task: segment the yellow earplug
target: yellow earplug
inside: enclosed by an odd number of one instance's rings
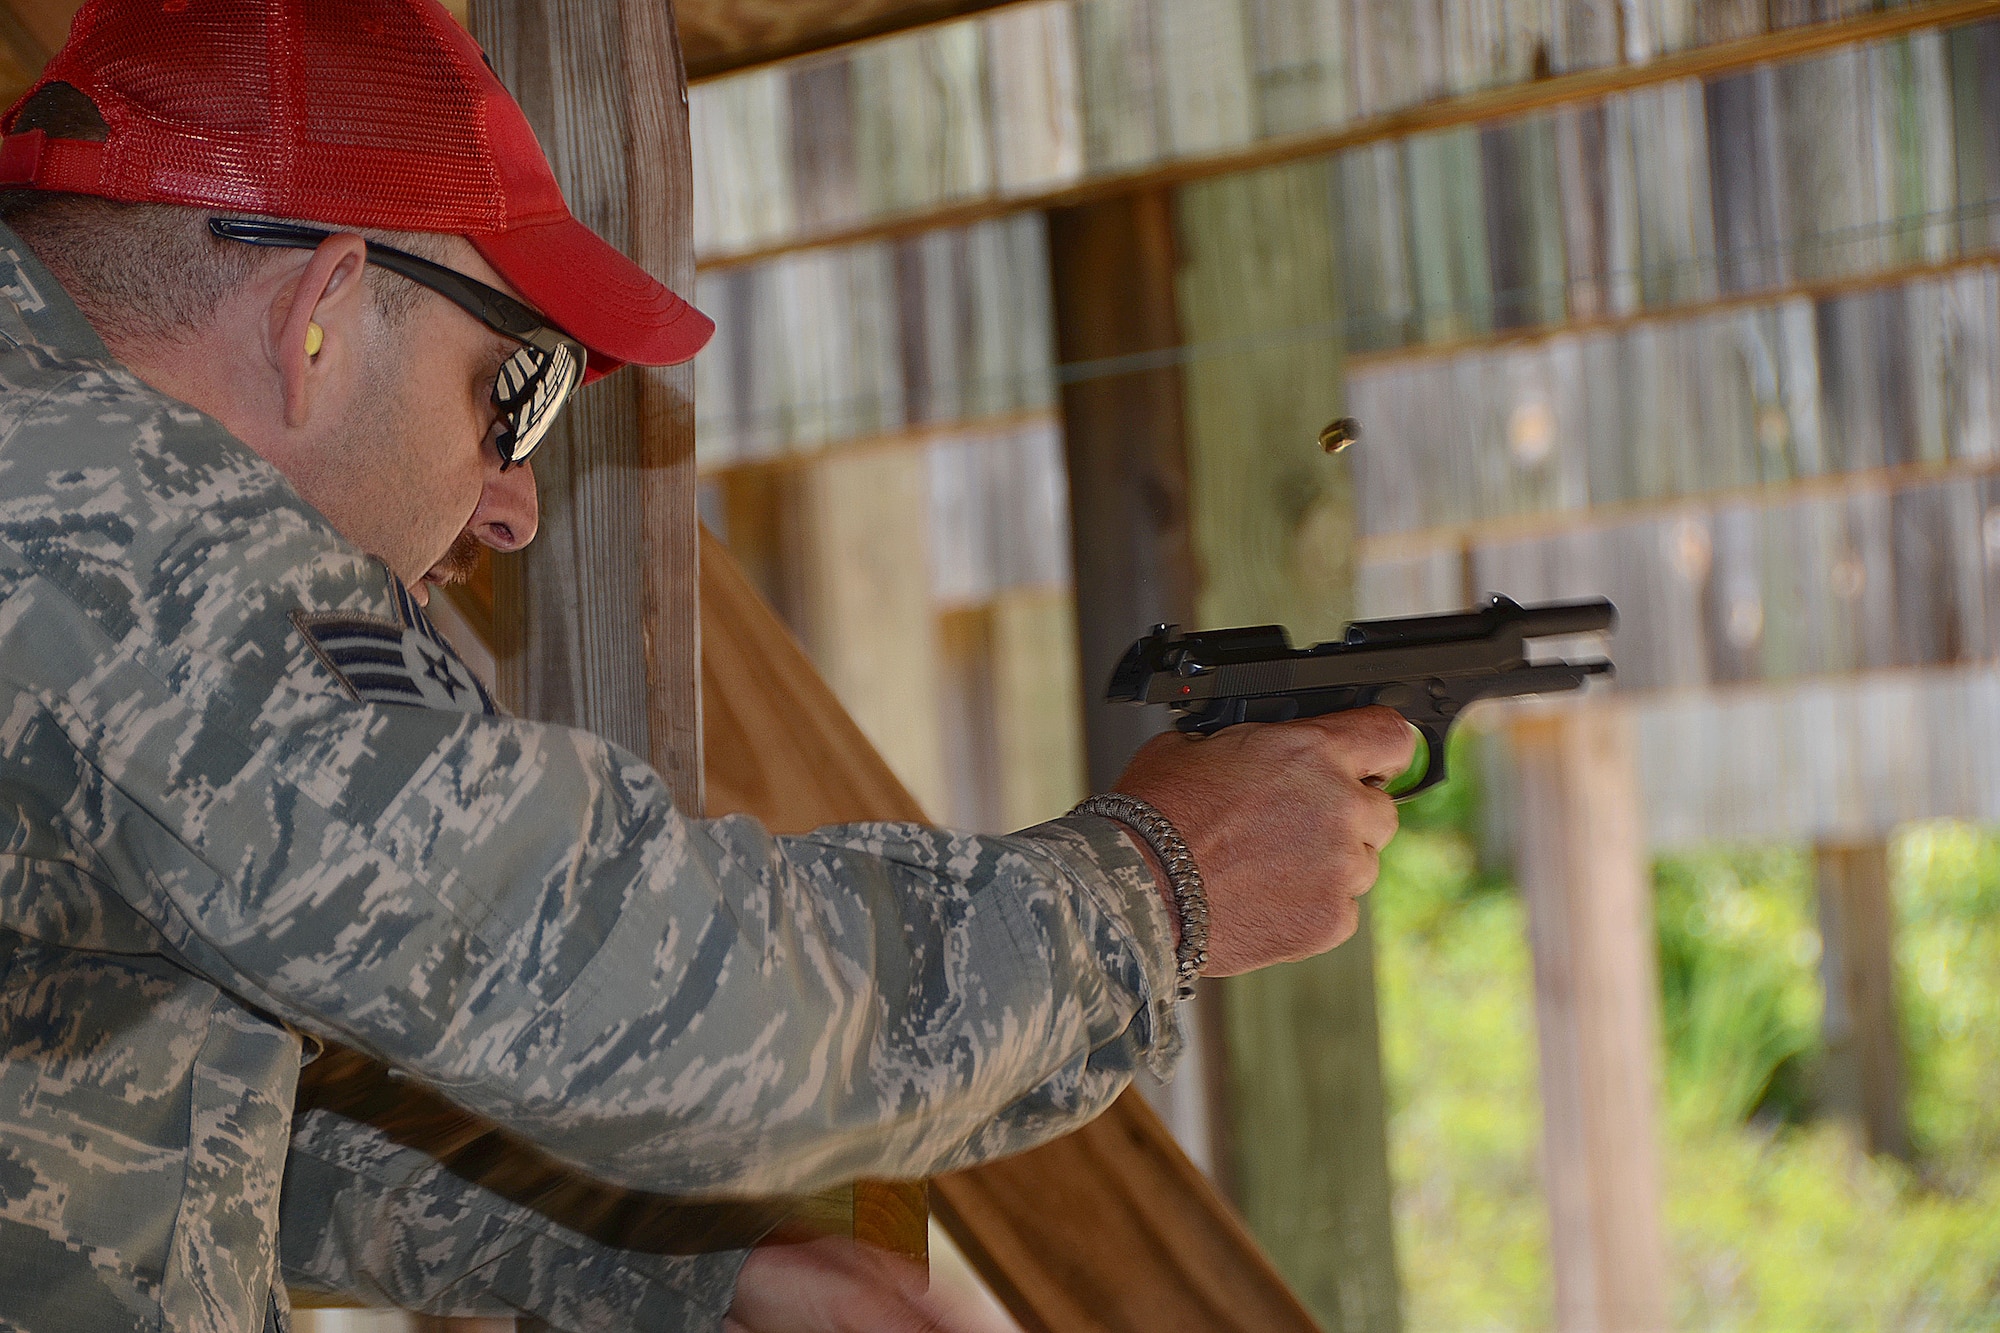
[[[305,348],[309,357],[316,357],[320,352],[324,342],[324,329],[315,322],[308,322],[305,341]]]

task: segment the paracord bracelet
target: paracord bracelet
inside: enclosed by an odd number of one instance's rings
[[[1177,974],[1176,1000],[1192,998],[1196,980],[1208,960],[1209,909],[1201,874],[1183,838],[1168,818],[1147,802],[1120,792],[1090,797],[1077,805],[1070,813],[1094,815],[1114,820],[1136,832],[1155,853],[1167,874],[1180,929],[1176,954]]]

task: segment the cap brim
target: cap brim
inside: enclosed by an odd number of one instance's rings
[[[468,237],[478,250],[531,305],[589,349],[588,382],[627,363],[654,366],[678,364],[695,356],[715,331],[711,320],[583,224],[567,216],[554,221]]]

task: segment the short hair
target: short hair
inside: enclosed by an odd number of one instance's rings
[[[278,252],[215,237],[205,225],[210,216],[241,216],[240,212],[155,203],[131,203],[87,195],[15,189],[0,195],[0,216],[55,274],[91,323],[111,341],[172,341],[207,326],[224,300],[278,257]],[[39,91],[22,109],[14,125],[15,133],[40,128],[51,137],[102,142],[109,132],[94,103],[71,85],[56,82]],[[422,294],[416,285],[370,265],[366,285],[385,324],[399,324]],[[394,232],[302,220],[302,225],[356,233],[441,262],[447,257],[442,237],[432,233]]]

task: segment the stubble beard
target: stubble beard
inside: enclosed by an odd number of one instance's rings
[[[425,576],[426,581],[439,586],[449,586],[468,582],[476,572],[482,551],[482,542],[468,529],[461,532],[452,542],[446,553],[432,566]]]

